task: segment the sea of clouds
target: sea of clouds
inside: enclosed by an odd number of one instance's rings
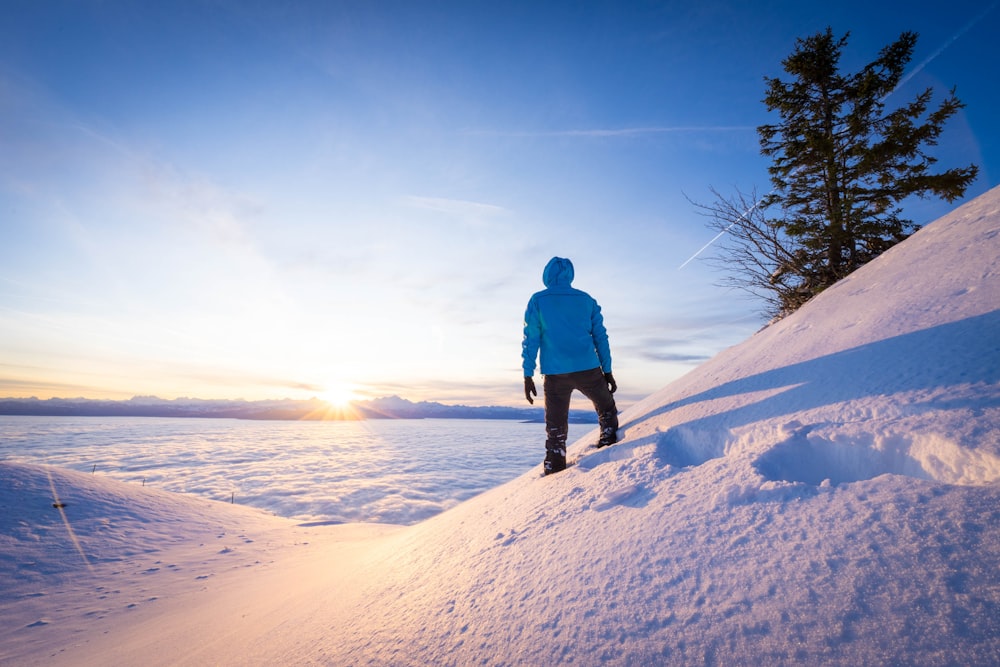
[[[539,464],[544,455],[544,428],[542,424],[500,420],[378,420],[333,422],[247,421],[224,419],[178,419],[78,417],[0,417],[0,460],[50,464],[167,490],[258,507],[303,522],[375,522],[407,525],[417,523],[481,492],[510,480]],[[595,428],[591,425],[570,425],[570,442]]]

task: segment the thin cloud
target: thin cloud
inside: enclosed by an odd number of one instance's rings
[[[700,355],[650,351],[646,351],[639,354],[640,357],[646,360],[656,362],[689,363],[700,363],[711,358],[711,355]]]
[[[28,393],[49,397],[58,395],[63,398],[70,398],[78,396],[85,396],[105,395],[112,392],[107,392],[96,386],[61,382],[49,381],[42,379],[25,380],[16,378],[0,377],[0,398],[21,397]],[[3,364],[2,366],[12,367],[11,365]]]
[[[687,134],[756,131],[756,127],[750,125],[684,126],[651,126],[616,128],[591,128],[564,130],[526,131],[514,130],[510,131],[500,130],[468,130],[464,134],[484,136],[520,137],[567,137],[600,138],[633,137],[657,134]]]
[[[445,198],[418,196],[408,196],[406,200],[407,205],[413,208],[444,214],[450,217],[456,218],[471,224],[482,224],[488,219],[507,213],[509,211],[501,206],[465,200]]]

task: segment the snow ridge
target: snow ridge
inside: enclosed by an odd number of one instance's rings
[[[539,468],[413,527],[360,533],[343,526],[267,527],[218,509],[221,523],[251,522],[238,533],[254,542],[232,547],[253,558],[247,570],[224,576],[216,564],[202,590],[156,589],[160,613],[142,617],[107,611],[107,622],[87,618],[85,589],[63,592],[43,550],[30,551],[36,565],[21,567],[37,517],[5,524],[1,563],[17,584],[0,607],[0,659],[30,664],[123,664],[584,665],[731,664],[934,665],[1000,664],[1000,187],[935,222],[781,321],[721,354],[622,414],[622,443],[595,451],[595,431],[568,448],[575,465],[559,475],[542,478]],[[185,543],[152,508],[131,515],[110,503],[103,513],[124,533],[140,523],[174,536],[163,545],[148,544],[150,558],[176,560]],[[123,542],[95,562],[95,584],[120,590],[142,583],[118,571],[140,560]],[[78,605],[55,624],[22,610],[37,608],[40,592]],[[170,515],[202,535],[202,511],[175,507]],[[24,511],[21,493],[2,495],[4,517]],[[100,529],[81,524],[84,549],[99,549]],[[37,468],[4,468],[4,479],[39,479]],[[63,478],[74,493],[90,487],[86,475]],[[117,486],[107,491],[138,499],[144,491]]]

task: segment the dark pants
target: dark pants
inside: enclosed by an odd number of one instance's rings
[[[546,443],[545,473],[557,472],[565,468],[566,443],[568,431],[568,419],[571,396],[574,390],[578,390],[591,400],[597,413],[601,431],[599,446],[612,444],[617,441],[618,418],[616,405],[601,368],[564,374],[545,375],[544,382],[545,416],[547,438]]]

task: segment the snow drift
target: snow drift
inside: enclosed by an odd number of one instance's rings
[[[540,477],[540,468],[413,527],[299,526],[251,512],[42,467],[2,464],[0,572],[6,584],[0,604],[0,661],[18,664],[288,664],[419,665],[886,664],[956,665],[1000,664],[1000,187],[938,220],[783,320],[720,355],[622,414],[622,443],[603,450],[590,449],[593,433],[569,448],[576,465],[553,477]],[[67,507],[50,508],[57,487]]]

